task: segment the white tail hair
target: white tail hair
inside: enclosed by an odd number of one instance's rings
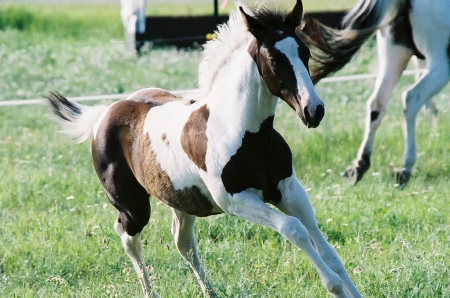
[[[104,105],[88,106],[81,105],[70,101],[62,95],[57,92],[51,92],[46,97],[49,101],[58,122],[60,122],[62,126],[62,130],[60,132],[68,135],[75,139],[77,143],[81,143],[87,140],[94,132],[94,128],[98,120],[108,107]]]

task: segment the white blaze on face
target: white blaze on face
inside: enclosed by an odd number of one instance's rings
[[[277,42],[274,47],[287,57],[291,64],[293,68],[295,75],[297,83],[297,87],[302,103],[301,103],[303,107],[309,106],[314,107],[320,104],[324,104],[320,98],[317,94],[315,89],[312,83],[310,76],[306,67],[302,61],[299,56],[299,45],[293,37],[288,37]]]

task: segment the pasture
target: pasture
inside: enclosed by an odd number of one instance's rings
[[[418,145],[419,159],[408,186],[403,191],[394,186],[393,169],[400,164],[403,148],[401,91],[414,81],[412,77],[402,77],[377,138],[371,168],[365,178],[355,187],[348,186],[340,175],[354,157],[362,137],[366,100],[372,91],[373,80],[318,84],[317,89],[326,105],[326,115],[320,126],[313,130],[306,129],[286,105],[280,103],[276,117],[276,127],[292,147],[297,177],[308,190],[321,229],[341,257],[352,279],[365,297],[449,297],[450,206],[448,202],[450,167],[449,149],[450,139],[450,85],[435,97],[439,113],[432,123],[424,113],[418,117]],[[94,172],[88,144],[76,144],[57,132],[60,127],[51,119],[49,107],[39,106],[0,107],[0,297],[140,297],[141,293],[139,282],[112,226],[117,214],[109,203]],[[197,66],[202,54],[198,49],[150,48],[139,58],[129,53],[123,41],[118,10],[101,9],[105,14],[98,13],[98,22],[112,25],[100,30],[81,14],[70,19],[62,10],[53,10],[47,19],[72,30],[45,31],[45,25],[38,32],[26,27],[0,26],[0,100],[38,98],[48,90],[57,90],[68,96],[93,95],[129,92],[145,87],[155,86],[173,90],[197,87]],[[221,297],[322,297],[327,296],[308,257],[275,232],[228,216],[221,215],[198,220],[196,226],[200,256]],[[152,197],[152,218],[143,234],[145,259],[155,280],[154,285],[163,297],[202,297],[201,290],[187,265],[177,252],[170,233],[171,211]],[[376,70],[375,42],[370,41],[351,64],[336,75],[372,73]],[[31,8],[30,19],[39,19]]]

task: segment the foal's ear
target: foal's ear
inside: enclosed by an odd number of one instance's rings
[[[303,13],[303,7],[302,0],[297,0],[296,4],[293,9],[287,16],[284,22],[284,23],[290,27],[295,30],[297,27],[302,25]]]
[[[262,41],[264,37],[268,34],[269,30],[266,26],[261,23],[255,18],[251,16],[245,12],[242,6],[238,7],[245,18],[246,24],[249,31],[258,41]]]

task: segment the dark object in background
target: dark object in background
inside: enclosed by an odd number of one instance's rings
[[[146,29],[144,34],[136,34],[136,49],[138,52],[145,42],[151,42],[156,45],[173,45],[179,47],[188,47],[197,46],[204,43],[213,36],[212,34],[216,28],[216,19],[220,25],[228,20],[228,16],[212,16],[180,17],[147,17],[146,22]],[[341,20],[347,11],[335,11],[333,12],[321,12],[307,13],[304,18],[313,18],[330,27],[341,28]],[[307,23],[305,29],[307,32]]]

